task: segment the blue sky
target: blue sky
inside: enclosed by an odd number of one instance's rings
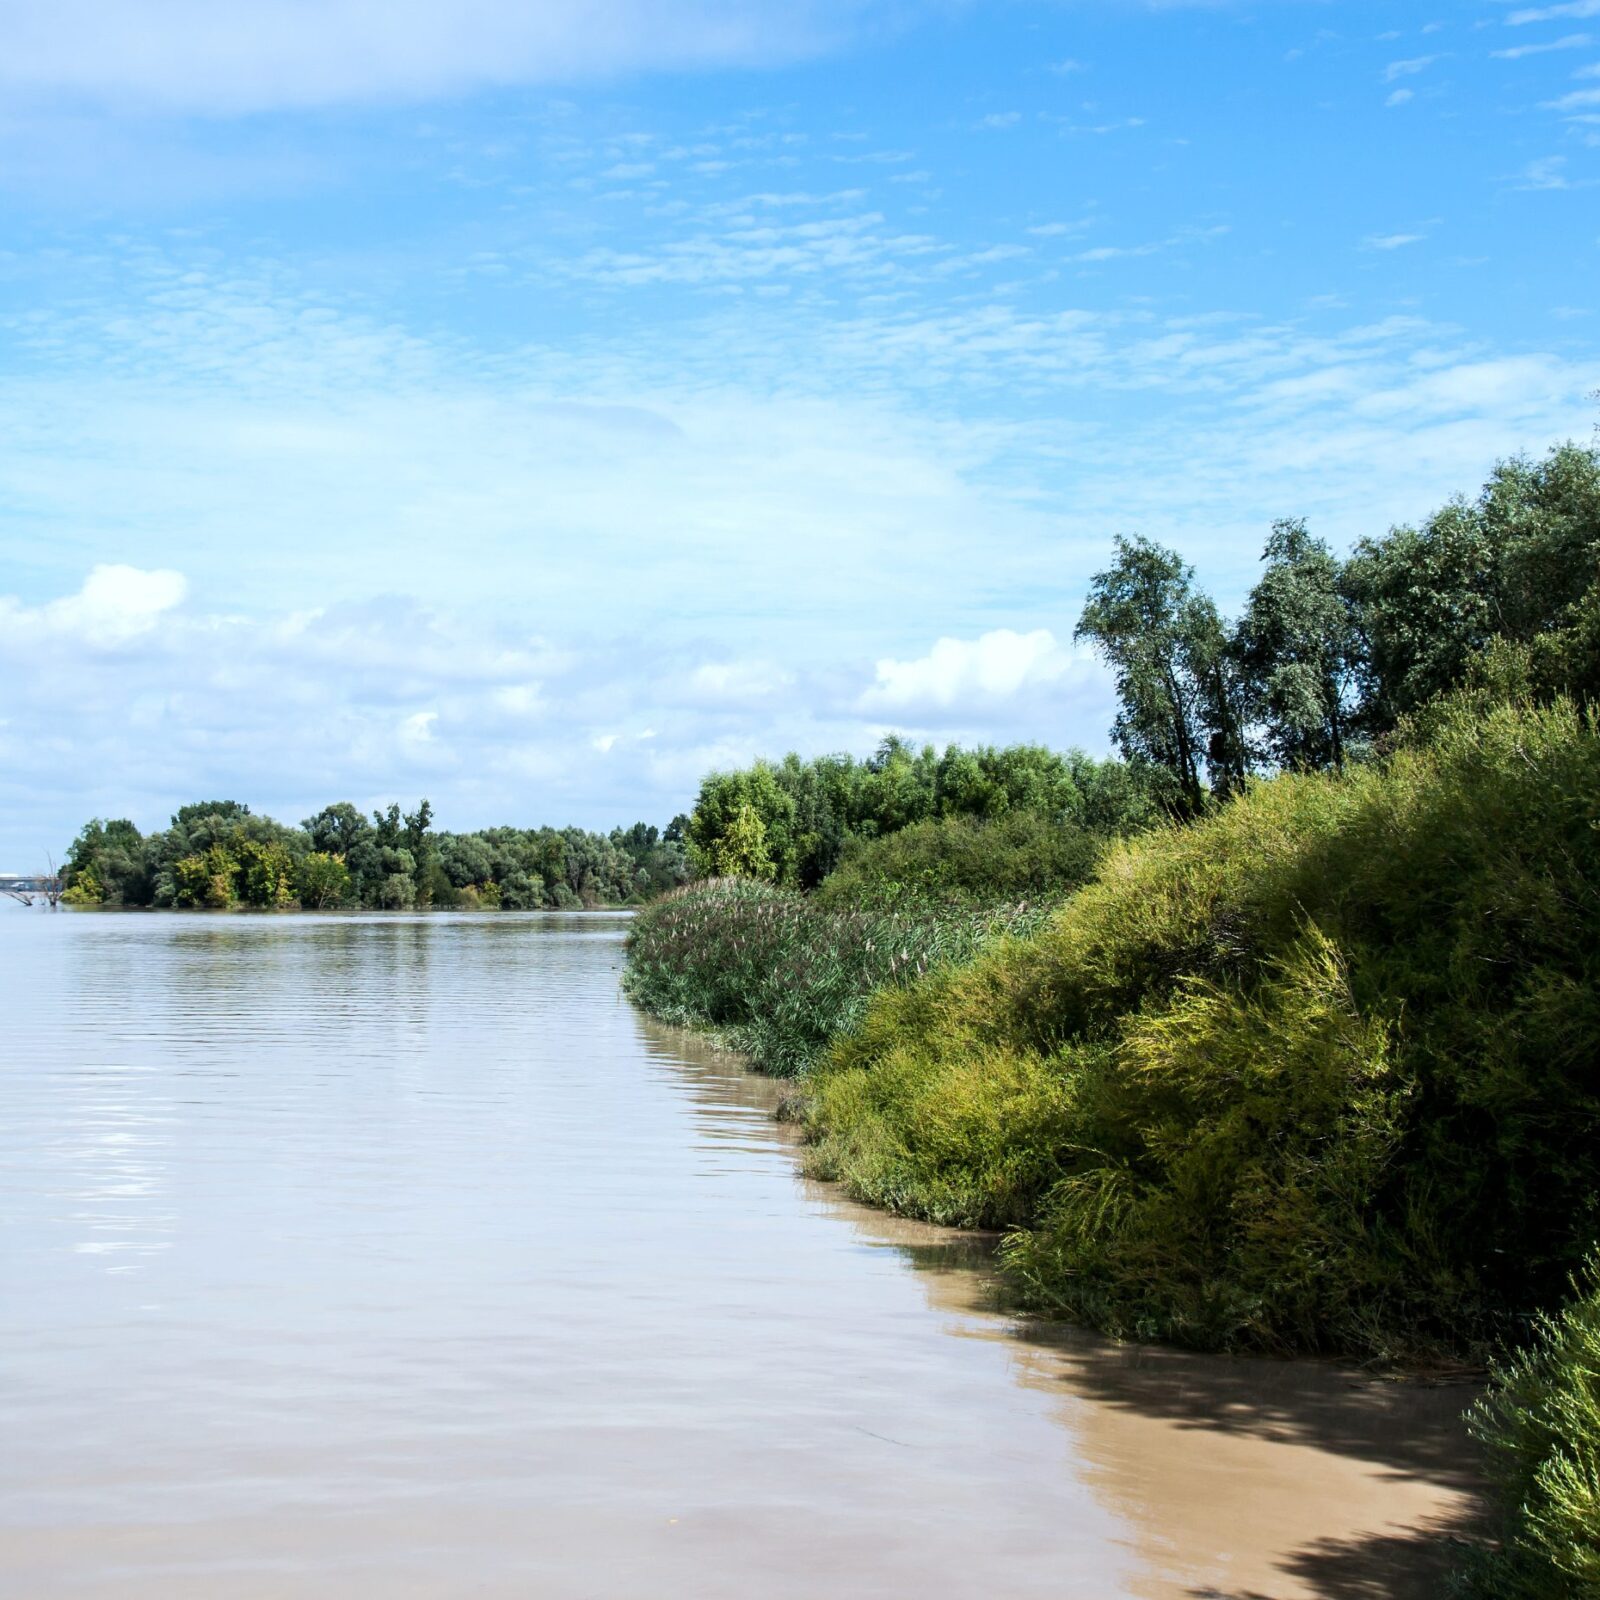
[[[1107,679],[1070,637],[1085,585],[1116,532],[1141,531],[1181,548],[1225,606],[1246,591],[1271,519],[1299,514],[1340,547],[1476,486],[1497,457],[1593,433],[1600,361],[1600,3],[1222,3],[684,2],[261,0],[228,8],[186,0],[0,0],[0,618],[0,867],[29,866],[96,812],[155,826],[187,798],[232,795],[293,821],[324,801],[432,798],[445,825],[666,820],[708,767],[793,748],[869,750],[883,732],[1106,747]]]

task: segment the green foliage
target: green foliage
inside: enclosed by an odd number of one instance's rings
[[[1495,1372],[1489,1393],[1471,1412],[1472,1431],[1487,1447],[1501,1511],[1502,1539],[1492,1552],[1486,1552],[1473,1574],[1469,1591],[1490,1600],[1578,1600],[1600,1594],[1600,1259],[1592,1257],[1574,1281],[1572,1301],[1554,1315],[1540,1315],[1523,1350]]]
[[[770,883],[777,876],[777,865],[768,846],[766,825],[752,804],[744,802],[739,805],[721,835],[714,839],[703,856],[712,875],[720,877],[743,877]]]
[[[401,909],[459,906],[467,889],[473,906],[513,909],[631,903],[663,892],[688,876],[680,819],[671,838],[643,823],[605,836],[576,829],[494,829],[464,836],[433,831],[431,805],[424,799],[413,813],[392,805],[368,818],[347,802],[329,805],[294,830],[232,801],[201,802],[180,808],[167,830],[145,836],[129,821],[89,822],[70,848],[63,875],[71,904],[260,909],[362,907]]]
[[[805,1069],[831,1038],[854,1025],[874,989],[900,986],[947,963],[962,961],[1007,930],[1036,924],[1040,915],[1023,910],[915,915],[827,911],[805,896],[746,879],[712,879],[690,885],[644,908],[633,921],[628,940],[627,992],[645,1008],[670,1021],[720,1029],[765,1071],[789,1077]]]
[[[1600,689],[1600,451],[1567,443],[1537,463],[1518,458],[1500,464],[1476,501],[1452,500],[1417,529],[1404,526],[1362,541],[1342,563],[1297,520],[1278,521],[1264,551],[1264,569],[1236,626],[1225,624],[1178,554],[1142,538],[1118,539],[1113,562],[1094,579],[1076,636],[1091,638],[1115,673],[1120,706],[1113,732],[1125,754],[1140,756],[1165,774],[1172,815],[1192,818],[1210,801],[1237,793],[1258,764],[1281,770],[1335,769],[1420,715],[1439,697],[1471,684],[1485,697],[1565,693],[1588,702]],[[1210,777],[1210,795],[1201,790],[1201,763]]]
[[[1600,1227],[1600,833],[1600,744],[1593,717],[1566,703],[1446,717],[1431,743],[1336,778],[1285,774],[1189,828],[1169,827],[1110,849],[1097,876],[1034,939],[1009,941],[904,993],[881,996],[813,1073],[811,1127],[819,1164],[864,1196],[942,1219],[1027,1224],[1009,1255],[1037,1297],[1110,1327],[1213,1345],[1382,1351],[1417,1342],[1455,1349],[1495,1338],[1508,1316],[1549,1299]],[[1030,1144],[1050,1122],[1031,1112],[977,1144],[1003,1154],[1003,1171],[927,1136],[931,1108],[967,1106],[989,1073],[1001,1084],[1054,1080],[1066,1124],[1044,1147]]]
[[[1126,756],[1149,761],[1173,775],[1175,814],[1192,817],[1202,809],[1201,771],[1209,750],[1214,750],[1214,769],[1227,788],[1242,774],[1242,735],[1226,642],[1213,604],[1193,590],[1193,571],[1177,554],[1142,537],[1116,538],[1113,564],[1095,575],[1074,637],[1092,639],[1115,673],[1120,709],[1112,733]]]
[[[1074,822],[1054,822],[1031,811],[1004,811],[993,820],[958,815],[923,821],[879,838],[847,840],[839,863],[817,891],[817,904],[834,909],[867,908],[891,909],[918,906],[976,906],[1058,899],[1090,878],[1103,842]]]
[[[227,909],[234,903],[236,880],[240,872],[239,864],[220,842],[211,844],[204,852],[193,852],[172,863],[165,880],[169,884],[170,903],[181,908]]]
[[[1544,635],[1570,625],[1600,569],[1600,451],[1567,444],[1537,463],[1518,458],[1499,465],[1476,501],[1454,500],[1416,529],[1403,527],[1358,546],[1345,577],[1363,635],[1364,719],[1380,732],[1466,679],[1494,639],[1534,649]]]
[[[1262,559],[1266,569],[1252,592],[1238,628],[1237,649],[1253,710],[1270,758],[1285,769],[1341,768],[1350,739],[1351,703],[1359,660],[1359,639],[1353,607],[1345,593],[1342,568],[1325,543],[1312,538],[1302,521],[1287,520],[1276,523]]]
[[[792,753],[776,764],[760,762],[745,770],[711,774],[703,783],[693,812],[683,825],[690,861],[699,875],[744,875],[803,889],[814,889],[832,872],[855,841],[884,838],[938,818],[996,819],[1023,811],[1103,835],[1136,830],[1161,813],[1163,779],[1149,762],[1096,761],[1075,750],[1063,755],[1040,746],[916,748],[892,736],[864,763],[839,754],[805,762]]]
[[[308,853],[300,863],[298,871],[298,896],[301,904],[308,910],[330,910],[344,904],[351,894],[352,881],[342,856],[325,851],[315,850]]]
[[[795,839],[796,799],[770,763],[758,762],[746,770],[711,775],[703,783],[687,829],[688,858],[696,873],[705,877],[739,873],[769,881],[795,882],[797,867]]]
[[[114,905],[146,903],[150,892],[151,877],[143,838],[133,823],[125,818],[108,822],[96,818],[85,826],[68,850],[62,873],[68,903],[78,905],[107,904]]]

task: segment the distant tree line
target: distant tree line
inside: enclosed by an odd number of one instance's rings
[[[1477,682],[1539,694],[1562,688],[1591,700],[1600,688],[1600,450],[1567,443],[1536,463],[1518,457],[1499,465],[1476,500],[1454,499],[1417,528],[1403,526],[1362,542],[1342,561],[1300,521],[1279,521],[1265,545],[1261,575],[1236,621],[1226,621],[1178,554],[1143,537],[1118,538],[1113,562],[1095,577],[1075,636],[1092,640],[1116,674],[1120,710],[1112,731],[1124,755],[1159,769],[1166,807],[1177,816],[1194,816],[1212,796],[1225,799],[1257,771],[1334,769],[1366,754],[1444,691]]]
[[[202,801],[179,808],[167,829],[145,835],[129,820],[91,820],[71,844],[63,874],[68,904],[173,908],[537,909],[636,903],[683,882],[689,873],[681,817],[664,831],[643,822],[604,835],[573,828],[495,828],[473,833],[435,832],[430,804],[424,799],[413,813],[394,805],[368,816],[347,801],[329,805],[294,829],[235,801]]]

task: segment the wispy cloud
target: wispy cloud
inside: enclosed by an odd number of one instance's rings
[[[246,7],[219,6],[207,0],[158,0],[138,6],[119,0],[54,0],[49,6],[5,0],[0,5],[0,83],[13,94],[61,94],[126,105],[211,113],[234,113],[379,100],[416,100],[486,87],[566,81],[631,71],[770,64],[815,54],[874,24],[873,7],[841,0],[806,0],[776,8],[756,0],[684,0],[666,8],[644,0],[414,0],[397,7],[374,7],[365,0],[326,0],[310,9],[298,0],[254,0]]]
[[[1551,156],[1532,161],[1524,168],[1520,181],[1520,187],[1531,190],[1564,190],[1574,186],[1566,171],[1566,158],[1562,156]]]
[[[1556,40],[1522,45],[1491,51],[1492,59],[1518,60],[1531,56],[1586,47],[1592,42],[1592,35],[1579,33],[1568,35]]]
[[[1600,0],[1565,0],[1565,3],[1546,6],[1520,9],[1510,13],[1506,19],[1508,25],[1517,26],[1563,19],[1583,19],[1600,16]]]
[[[1385,82],[1393,82],[1404,77],[1417,75],[1425,71],[1439,59],[1436,54],[1391,62],[1384,71],[1383,78]]]

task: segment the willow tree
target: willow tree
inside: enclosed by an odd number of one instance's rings
[[[1095,575],[1074,638],[1091,639],[1115,672],[1119,711],[1111,731],[1129,760],[1149,760],[1170,774],[1174,791],[1173,810],[1191,817],[1203,808],[1202,767],[1208,767],[1216,790],[1227,793],[1243,781],[1248,765],[1236,669],[1227,632],[1211,600],[1193,589],[1193,570],[1174,552],[1140,536],[1116,537],[1113,564]]]
[[[1343,568],[1325,543],[1312,537],[1303,520],[1276,521],[1263,555],[1264,572],[1250,595],[1237,634],[1238,655],[1249,690],[1252,715],[1273,761],[1290,769],[1340,768],[1346,757],[1360,662],[1360,639],[1352,604],[1345,592]]]

